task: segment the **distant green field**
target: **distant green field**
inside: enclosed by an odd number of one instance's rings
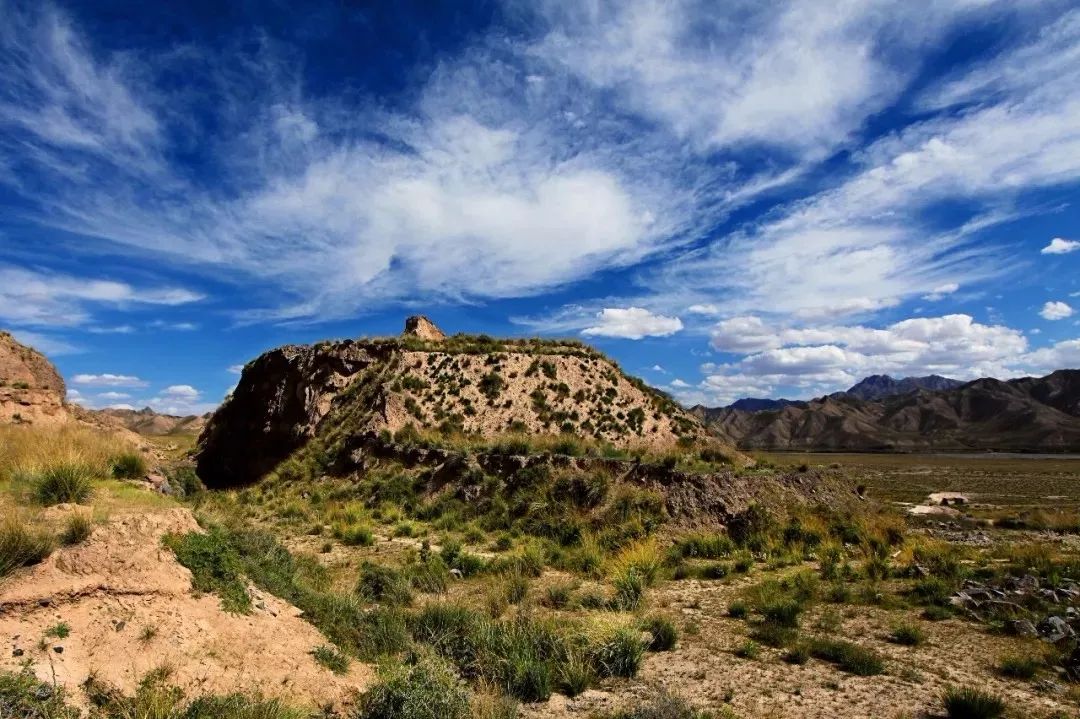
[[[1033,507],[1080,508],[1080,456],[1008,455],[890,454],[770,452],[751,452],[753,456],[782,466],[803,464],[826,465],[838,464],[870,489],[871,494],[890,501],[920,503],[932,492],[951,491],[969,493],[974,502],[1022,508]]]

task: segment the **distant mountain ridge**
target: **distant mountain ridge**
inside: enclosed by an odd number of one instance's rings
[[[872,375],[865,378],[844,392],[835,394],[844,394],[865,400],[873,400],[896,395],[905,394],[922,389],[924,390],[937,391],[954,389],[963,385],[963,381],[952,379],[937,375],[930,375],[922,377],[908,377],[897,380],[887,375]]]
[[[975,450],[1080,452],[1080,370],[1064,369],[1041,378],[1031,377],[1006,381],[985,378],[943,389],[920,387],[895,393],[905,382],[885,377],[868,378],[851,389],[861,388],[860,392],[841,392],[805,403],[758,411],[745,411],[733,407],[713,408],[696,407],[691,411],[705,422],[713,432],[742,448],[874,451]],[[957,381],[934,377],[932,384],[947,385]],[[873,399],[862,399],[859,394],[872,394],[887,392]]]

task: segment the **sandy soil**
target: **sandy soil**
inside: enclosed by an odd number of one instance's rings
[[[169,680],[190,694],[247,691],[314,706],[346,704],[374,678],[372,667],[354,662],[348,674],[338,677],[317,663],[308,652],[327,642],[314,627],[302,620],[296,608],[270,595],[254,593],[256,610],[248,616],[223,613],[217,596],[193,596],[189,574],[160,543],[164,533],[193,531],[199,529],[189,510],[180,508],[151,513],[116,515],[81,545],[56,551],[46,562],[5,579],[0,586],[0,638],[4,643],[0,668],[15,670],[27,662],[41,679],[76,687],[91,674],[130,693],[147,672],[165,665],[173,670]],[[62,621],[71,628],[65,639],[45,638],[46,631]]]

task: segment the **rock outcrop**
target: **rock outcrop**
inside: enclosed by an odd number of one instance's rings
[[[446,335],[430,320],[426,316],[420,315],[407,317],[403,335],[407,337],[416,337],[423,340],[437,342],[446,339]]]
[[[310,346],[287,346],[269,351],[247,365],[233,394],[212,417],[199,440],[197,464],[200,477],[210,487],[241,485],[258,479],[315,436],[326,445],[329,456],[319,461],[333,462],[347,437],[381,432],[396,433],[411,425],[416,429],[489,438],[510,433],[522,435],[569,435],[595,442],[651,448],[673,447],[680,438],[708,438],[703,425],[668,397],[625,375],[612,361],[578,341],[500,340],[485,336],[446,335],[417,318],[410,318],[403,338],[325,342]],[[419,333],[428,333],[433,339],[424,340]]]
[[[0,331],[0,422],[31,423],[47,424],[65,422],[69,417],[64,405],[66,389],[61,375],[46,357],[39,352],[16,341],[10,333]]]

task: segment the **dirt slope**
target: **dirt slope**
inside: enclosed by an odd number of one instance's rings
[[[190,574],[160,542],[166,532],[190,532],[199,529],[189,510],[179,508],[156,512],[119,515],[97,529],[86,543],[57,551],[41,564],[4,579],[0,585],[0,636],[6,645],[0,657],[0,668],[17,671],[25,660],[43,681],[55,681],[68,687],[78,687],[91,673],[130,694],[144,674],[161,666],[172,667],[171,681],[188,693],[252,691],[312,705],[344,702],[373,678],[369,667],[354,663],[348,675],[338,677],[315,662],[309,652],[327,641],[309,624],[299,618],[297,609],[272,596],[260,594],[254,613],[247,616],[224,613],[216,596],[193,596]],[[44,646],[38,646],[48,629],[63,621],[71,628],[69,637],[46,639]],[[50,511],[89,511],[81,508],[62,507]],[[149,638],[143,633],[148,626],[157,631]]]

